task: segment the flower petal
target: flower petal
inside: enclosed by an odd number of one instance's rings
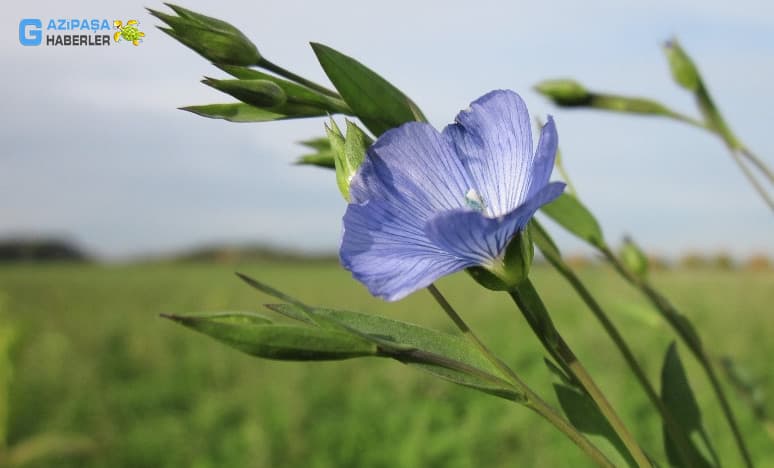
[[[479,212],[467,210],[455,210],[439,215],[428,223],[425,230],[428,239],[449,254],[470,265],[486,266],[501,255],[514,235],[525,226],[539,208],[555,199],[564,191],[565,183],[553,182],[545,186],[521,206],[499,218],[487,218]]]
[[[483,96],[472,103],[469,109],[459,113],[454,123],[444,129],[443,134],[456,149],[465,166],[472,176],[487,208],[487,214],[493,217],[501,216],[511,211],[523,203],[528,197],[528,189],[531,184],[533,162],[532,139],[529,115],[525,104],[519,95],[511,91],[497,90]]]
[[[543,126],[535,154],[533,163],[532,174],[529,187],[527,189],[527,199],[532,197],[547,184],[553,170],[556,155],[558,147],[558,135],[553,117],[549,115],[546,124]]]
[[[371,201],[363,204],[350,204],[344,216],[344,230],[340,254],[340,262],[359,281],[365,284],[373,295],[389,301],[398,300],[415,291],[429,285],[437,279],[471,265],[442,251],[428,240],[423,231],[417,229],[413,220],[392,212],[390,206],[382,201]]]
[[[363,164],[351,182],[350,191],[352,204],[376,199],[386,201],[396,213],[403,213],[418,220],[422,223],[440,211],[464,207],[466,203],[466,195],[470,189],[474,188],[472,179],[455,153],[454,149],[442,135],[430,125],[425,123],[411,122],[386,132],[369,148]]]

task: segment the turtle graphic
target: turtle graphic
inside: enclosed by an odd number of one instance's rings
[[[114,26],[117,30],[114,35],[114,42],[118,42],[122,39],[132,42],[134,46],[138,46],[145,34],[144,32],[139,31],[137,26],[139,22],[133,19],[128,21],[124,26],[121,20],[114,20]]]

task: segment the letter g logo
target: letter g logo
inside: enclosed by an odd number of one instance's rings
[[[19,40],[22,45],[27,46],[37,46],[41,44],[42,40],[42,23],[40,19],[22,19],[19,24]]]

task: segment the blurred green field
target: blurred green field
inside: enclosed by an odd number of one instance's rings
[[[547,423],[520,406],[439,380],[413,368],[376,358],[326,363],[288,363],[257,360],[161,318],[157,314],[223,310],[261,310],[261,303],[272,301],[243,284],[232,274],[235,268],[317,305],[371,312],[451,331],[452,325],[424,291],[393,305],[374,299],[335,264],[267,263],[235,266],[204,264],[0,266],[0,336],[7,344],[9,330],[13,332],[6,430],[0,434],[17,460],[27,455],[31,467],[444,467],[587,466],[582,454]],[[713,356],[732,355],[763,392],[771,393],[774,346],[774,274],[704,270],[658,272],[654,280],[696,324]],[[560,328],[648,451],[663,460],[660,426],[646,398],[596,322],[562,280],[546,267],[535,267],[534,278]],[[551,395],[551,377],[543,364],[539,345],[505,295],[483,291],[462,273],[439,282],[440,288],[480,335],[540,393]],[[641,298],[604,267],[585,268],[581,274],[631,342],[657,386],[662,357],[673,336]],[[726,467],[741,465],[709,385],[683,347],[679,348],[705,416],[705,425]],[[750,410],[726,385],[758,466],[774,466],[774,441]],[[35,453],[71,450],[71,454],[34,461]],[[5,381],[9,363],[1,363],[0,380]],[[768,413],[774,413],[774,404],[765,399]]]

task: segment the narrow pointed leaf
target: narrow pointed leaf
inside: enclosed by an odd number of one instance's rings
[[[662,369],[662,375],[661,398],[681,428],[689,434],[694,433],[704,433],[701,418],[701,413],[689,383],[687,375],[678,354],[676,343],[672,342],[667,350]],[[678,452],[665,429],[663,433],[666,454],[671,466],[681,466],[681,460]],[[692,452],[691,457],[700,468],[712,466],[696,447],[694,442],[689,446]],[[713,450],[710,446],[707,450]]]
[[[318,360],[336,360],[376,355],[376,345],[357,336],[333,329],[279,324],[236,323],[232,320],[228,321],[204,316],[187,316],[169,315],[165,317],[213,338],[241,351],[254,356],[268,359],[301,361]]]
[[[574,196],[565,192],[552,202],[542,207],[541,211],[569,231],[579,237],[594,245],[599,246],[603,245],[603,235],[600,227],[597,221],[588,209]]]
[[[329,169],[335,169],[335,163],[333,154],[329,152],[328,153],[324,153],[320,152],[322,153],[317,153],[304,155],[300,157],[296,160],[295,164],[300,165],[310,165],[324,168]]]
[[[314,153],[306,154],[301,156],[295,163],[299,165],[311,165],[331,169],[335,169],[335,161],[334,154],[331,148],[329,138],[325,137],[322,137],[298,142],[299,144],[317,151]]]
[[[363,336],[371,339],[387,352],[386,356],[411,364],[416,365],[440,377],[465,386],[471,387],[512,400],[519,400],[522,396],[506,383],[507,377],[472,345],[464,338],[408,323],[363,313],[319,308],[313,308],[309,311],[314,317],[334,322]],[[288,316],[299,316],[300,310],[295,306],[288,304],[271,304],[266,307]],[[421,361],[423,352],[448,359],[449,365],[425,363]],[[455,368],[453,363],[459,363],[463,366]],[[483,374],[495,377],[487,380]]]
[[[377,137],[389,129],[410,121],[425,121],[425,118],[417,106],[403,93],[383,78],[356,60],[322,44],[312,43],[311,45],[320,63],[328,77],[346,102],[353,111]]]
[[[286,119],[318,116],[325,115],[322,110],[311,108],[295,108],[298,112],[291,115],[275,112],[270,110],[264,109],[240,102],[241,103],[214,104],[206,105],[188,106],[180,109],[191,112],[204,117],[227,120],[233,122],[263,122]]]
[[[319,137],[301,141],[297,143],[314,150],[321,151],[330,151],[330,143],[328,137]]]

